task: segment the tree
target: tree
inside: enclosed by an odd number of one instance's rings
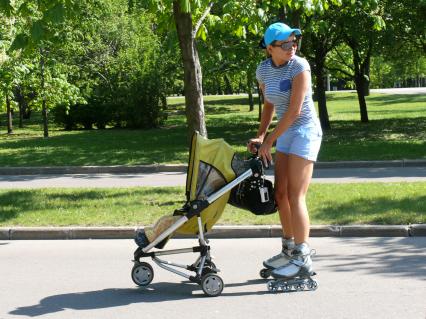
[[[318,103],[319,117],[322,129],[326,130],[331,128],[326,102],[326,88],[325,84],[326,78],[326,58],[330,51],[335,48],[340,39],[339,33],[337,31],[335,23],[335,16],[338,9],[335,5],[334,9],[328,10],[324,12],[315,14],[306,18],[306,25],[304,30],[302,51],[308,59],[313,62],[311,66],[313,73],[315,76],[315,93]]]
[[[17,2],[12,3],[10,0],[2,0],[3,4],[0,7],[3,11],[14,15],[20,22],[20,27],[10,46],[9,52],[17,51],[22,56],[30,56],[38,61],[38,65],[39,83],[40,91],[38,96],[41,101],[44,133],[44,137],[48,137],[48,108],[55,103],[48,103],[62,98],[69,99],[70,95],[65,95],[58,94],[57,88],[53,87],[58,84],[60,89],[65,87],[74,93],[78,90],[69,84],[64,77],[52,77],[55,61],[48,56],[54,48],[61,45],[63,39],[69,31],[65,22],[67,14],[70,17],[75,16],[76,12],[83,12],[83,7],[71,1],[66,2],[67,8],[63,2],[59,0],[51,1],[45,0]]]
[[[212,2],[208,4],[206,9],[199,20],[194,27],[193,22],[193,17],[191,11],[191,4],[189,0],[183,1],[173,1],[173,14],[175,21],[182,57],[184,70],[184,86],[187,123],[188,125],[188,138],[194,131],[198,131],[201,135],[207,137],[207,131],[204,118],[205,116],[202,85],[202,73],[198,53],[196,46],[195,39],[202,22],[209,12],[213,4]]]
[[[170,18],[172,15],[177,33],[177,37],[181,53],[184,72],[184,82],[185,110],[188,128],[188,141],[194,131],[198,131],[202,136],[207,136],[207,131],[204,118],[205,116],[202,85],[202,73],[198,51],[196,43],[196,37],[205,34],[205,27],[202,25],[204,20],[208,15],[214,3],[204,0],[173,0],[153,0],[148,3],[143,3],[139,2],[140,5],[149,9],[157,15],[157,27],[159,32],[163,32],[170,31],[171,27]]]
[[[381,31],[385,26],[382,16],[382,12],[376,0],[367,0],[360,2],[346,0],[336,18],[337,27],[345,45],[341,44],[335,48],[333,62],[329,64],[329,69],[337,71],[349,77],[354,81],[357,93],[360,111],[361,122],[368,122],[368,114],[365,96],[369,94],[370,70],[370,62],[374,47],[377,46],[377,39]],[[351,61],[345,56],[346,52],[346,47],[350,49],[351,55]]]

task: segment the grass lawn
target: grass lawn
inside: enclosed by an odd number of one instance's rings
[[[47,140],[42,137],[41,119],[36,116],[21,129],[15,127],[15,133],[9,137],[5,132],[5,126],[0,126],[0,166],[53,166],[76,165],[131,165],[161,163],[186,163],[188,155],[185,120],[183,113],[183,98],[169,98],[169,109],[171,113],[164,127],[150,130],[129,130],[121,129],[64,131],[50,124],[50,136]],[[360,123],[358,104],[355,93],[328,93],[327,100],[332,129],[324,133],[324,140],[319,156],[319,161],[357,160],[426,159],[426,95],[395,95],[373,94],[367,98],[370,123]],[[224,138],[239,153],[244,154],[246,140],[255,135],[258,127],[258,111],[248,112],[248,102],[246,97],[238,96],[209,96],[205,98],[206,120],[209,138]]]
[[[139,188],[105,189],[48,189],[26,190],[0,190],[0,227],[11,226],[122,226],[150,225],[163,215],[170,214],[184,203],[184,187]],[[308,196],[308,203],[312,224],[334,224],[338,225],[357,224],[395,224],[426,223],[426,215],[423,210],[426,199],[426,181],[417,183],[385,183],[335,184],[312,184]],[[227,205],[219,224],[245,225],[250,224],[279,224],[278,215],[255,216],[248,212]]]

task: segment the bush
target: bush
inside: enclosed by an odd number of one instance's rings
[[[54,111],[54,120],[66,129],[74,129],[80,127],[91,129],[94,125],[101,129],[109,125],[117,127],[140,128],[150,128],[157,127],[164,122],[166,103],[164,73],[165,65],[164,55],[158,54],[161,50],[158,41],[151,28],[150,17],[143,12],[137,12],[122,18],[108,21],[109,27],[103,26],[99,31],[98,42],[91,53],[89,48],[85,53],[96,56],[103,61],[98,65],[89,64],[86,68],[80,68],[89,71],[84,74],[85,78],[76,79],[85,95],[86,105],[80,104],[71,105],[68,109],[60,105]]]

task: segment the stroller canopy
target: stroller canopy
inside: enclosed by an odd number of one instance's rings
[[[232,164],[235,154],[231,147],[222,139],[207,139],[203,137],[198,133],[194,133],[191,146],[188,167],[188,171],[186,183],[186,195],[188,201],[199,199],[201,200],[206,198],[226,184],[235,179],[236,173],[233,168]]]
[[[243,170],[243,163],[235,158],[235,153],[229,145],[222,139],[207,139],[203,137],[196,132],[193,136],[191,145],[186,184],[186,194],[187,202],[195,200],[204,200],[218,190],[236,178]],[[204,227],[206,231],[210,230],[220,217],[229,198],[230,191],[212,203],[202,211],[201,216]],[[196,219],[192,218],[177,231],[180,233],[192,234],[197,232],[198,228]]]

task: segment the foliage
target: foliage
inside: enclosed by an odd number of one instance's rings
[[[85,37],[79,42],[74,42],[75,47],[66,52],[70,64],[78,66],[81,71],[75,74],[73,81],[83,88],[86,96],[87,105],[75,104],[70,107],[60,105],[55,112],[55,120],[69,129],[76,128],[79,124],[88,129],[94,124],[99,128],[104,128],[108,125],[138,128],[147,128],[156,127],[162,123],[164,119],[165,102],[164,87],[164,66],[158,41],[152,32],[150,18],[144,11],[136,10],[130,14],[125,12],[125,8],[118,6],[111,8],[120,12],[103,11],[97,22],[83,26],[81,30]],[[84,50],[84,54],[79,54],[78,50]]]
[[[0,19],[14,21],[14,33],[0,42],[5,62],[1,64],[0,73],[1,83],[6,86],[10,96],[14,86],[33,91],[33,98],[27,101],[32,109],[40,110],[43,104],[54,112],[56,120],[68,129],[80,127],[91,128],[94,123],[100,128],[105,128],[108,124],[131,127],[155,127],[161,124],[164,119],[165,99],[164,90],[164,66],[161,62],[161,49],[152,30],[152,17],[141,10],[135,10],[130,14],[127,9],[127,0],[98,2],[93,0],[71,1],[55,1],[28,1],[4,2],[1,8],[10,8],[9,16],[0,14]],[[5,80],[14,79],[13,83]],[[0,32],[1,39],[4,32]]]

